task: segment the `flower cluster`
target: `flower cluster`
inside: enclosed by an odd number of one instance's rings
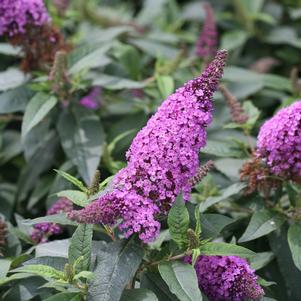
[[[226,51],[219,51],[214,59],[201,76],[188,82],[167,98],[159,108],[156,114],[149,120],[147,124],[137,135],[127,153],[128,166],[117,173],[113,180],[111,191],[105,194],[82,210],[69,213],[69,217],[80,222],[114,224],[117,219],[121,219],[119,227],[127,238],[134,233],[139,233],[140,239],[146,242],[153,240],[159,234],[160,224],[155,218],[160,214],[166,214],[179,193],[183,192],[187,201],[191,188],[190,179],[196,174],[199,165],[198,152],[206,143],[206,128],[212,120],[212,97],[218,86],[219,80],[222,75],[227,55]]]
[[[31,234],[31,239],[36,243],[42,243],[47,242],[48,238],[52,235],[61,234],[62,230],[61,226],[57,224],[45,222],[46,223],[41,223],[34,225],[34,228]],[[69,199],[65,198],[61,198],[56,202],[48,209],[47,214],[48,215],[52,215],[57,214],[63,212],[69,212],[73,209],[73,205],[71,201]]]
[[[6,246],[6,238],[7,230],[7,226],[4,220],[0,217],[0,256],[3,256],[2,252],[4,247]]]
[[[301,178],[301,101],[298,101],[287,107],[282,109],[272,118],[264,123],[261,128],[257,140],[257,155],[264,160],[271,171],[275,175],[297,180]]]
[[[209,3],[205,2],[204,4],[205,16],[205,20],[203,30],[202,30],[196,43],[196,56],[201,57],[207,59],[215,55],[218,41],[218,35],[216,27],[215,19],[213,10]]]
[[[99,108],[100,106],[99,98],[101,94],[101,88],[99,87],[94,87],[90,92],[89,94],[85,96],[79,101],[80,105],[81,105],[89,109],[95,110]]]
[[[247,299],[250,300],[259,300],[264,295],[264,291],[258,283],[257,285],[257,277],[254,270],[252,270],[246,260],[235,256],[199,256],[194,267],[197,275],[199,287],[206,295],[210,301],[243,301]],[[191,263],[191,257],[187,257],[183,260],[186,262]]]
[[[43,0],[0,0],[0,35],[8,34],[6,35],[11,36],[18,34],[24,34],[26,31],[26,27],[31,24],[38,26],[40,26],[50,21],[50,19],[44,4]]]

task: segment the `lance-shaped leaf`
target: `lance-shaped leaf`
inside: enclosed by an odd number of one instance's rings
[[[86,183],[86,184],[90,185],[101,158],[102,153],[105,140],[105,135],[99,119],[94,113],[78,106],[77,106],[68,111],[64,112],[61,116],[58,125],[58,130],[63,148],[66,154],[77,167],[80,174]]]
[[[35,265],[26,265],[13,270],[13,272],[23,273],[27,273],[35,275],[40,276],[47,279],[54,279],[59,280],[64,278],[64,274],[63,272],[56,269],[46,265],[39,264]]]
[[[196,273],[194,269],[190,264],[186,264],[178,261],[170,262],[163,263],[159,265],[159,271],[162,277],[167,284],[171,292],[177,296],[180,301],[201,301],[202,297],[201,293],[198,287],[198,283]]]
[[[126,241],[116,241],[108,244],[98,251],[96,262],[96,267],[94,271],[95,278],[89,288],[88,297],[88,301],[119,301],[123,291],[126,286],[131,280],[138,268],[143,256],[143,249],[131,239]]]
[[[170,211],[168,215],[168,221],[169,231],[172,239],[178,244],[180,248],[184,247],[187,242],[187,231],[189,227],[189,214],[187,209],[181,196],[178,196]]]
[[[93,229],[93,225],[87,224],[80,224],[75,231],[71,239],[68,255],[69,260],[69,264],[72,266],[79,257],[83,258],[79,263],[77,266],[77,270],[80,271],[88,270],[90,266],[91,256],[92,241]]]
[[[254,213],[247,228],[242,236],[239,240],[239,242],[243,242],[250,241],[268,234],[281,226],[285,220],[283,216],[282,216],[276,212],[265,209],[259,211]]]
[[[247,258],[255,255],[256,254],[252,251],[243,247],[234,244],[224,243],[219,243],[209,242],[199,248],[202,255],[209,255],[230,256],[238,256],[243,258]]]
[[[288,231],[288,242],[291,252],[294,263],[296,267],[300,270],[301,270],[301,225],[299,224],[291,224]]]
[[[22,125],[22,137],[23,137],[35,126],[45,118],[45,117],[51,110],[56,104],[58,100],[54,96],[50,96],[46,94],[40,93],[38,93],[30,100],[26,108]]]

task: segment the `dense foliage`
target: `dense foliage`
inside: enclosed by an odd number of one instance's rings
[[[301,11],[299,1],[277,0],[176,1],[171,0],[120,1],[80,0],[0,0],[0,299],[7,301],[81,301],[187,301],[300,300],[301,288],[301,85],[299,80]]]

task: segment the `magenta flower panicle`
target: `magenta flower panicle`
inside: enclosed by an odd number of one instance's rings
[[[99,108],[100,107],[100,103],[99,98],[101,94],[101,88],[99,87],[94,87],[90,92],[89,94],[84,97],[79,101],[80,105],[81,105],[89,109],[95,110]]]
[[[243,301],[247,299],[250,300],[259,300],[264,295],[264,291],[257,282],[257,277],[254,270],[250,268],[249,264],[246,260],[236,256],[199,256],[194,267],[196,271],[199,287],[206,295],[210,301]],[[191,257],[186,257],[184,261],[191,264]]]
[[[17,34],[24,34],[26,31],[26,27],[31,25],[40,26],[50,21],[50,18],[47,11],[45,6],[43,0],[0,0],[0,36],[5,34],[9,36],[13,36]]]
[[[196,56],[206,59],[213,57],[216,53],[218,41],[218,36],[215,19],[214,14],[214,12],[211,6],[208,2],[205,2],[204,5],[205,15],[205,19],[204,23],[203,28],[196,43]]]
[[[31,239],[36,243],[43,243],[48,241],[48,237],[52,236],[53,235],[60,234],[63,230],[60,225],[53,223],[44,222],[44,223],[35,224],[33,230],[31,234]],[[52,215],[64,212],[66,213],[72,211],[73,209],[73,204],[69,199],[65,198],[61,198],[51,206],[48,210],[46,215]]]
[[[290,179],[301,180],[301,99],[291,105],[278,111],[276,115],[262,125],[257,140],[257,155],[264,160],[271,171],[275,175]]]
[[[222,50],[218,52],[214,60],[208,66],[202,75],[188,82],[165,100],[154,115],[150,118],[147,124],[135,137],[126,155],[128,165],[116,174],[112,182],[111,190],[80,211],[73,211],[68,214],[69,218],[85,223],[100,223],[113,225],[119,220],[119,228],[127,238],[134,233],[139,233],[139,238],[145,242],[153,241],[159,233],[160,227],[157,217],[168,212],[178,194],[182,192],[185,200],[188,200],[192,186],[190,180],[196,175],[199,165],[198,153],[200,149],[206,145],[206,127],[211,123],[213,110],[212,99],[213,93],[217,90],[219,81],[222,75],[227,55],[226,51]]]

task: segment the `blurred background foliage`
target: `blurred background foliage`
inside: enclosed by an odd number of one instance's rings
[[[51,1],[46,1],[54,24],[61,29],[72,49],[68,54],[65,69],[68,79],[68,95],[65,100],[53,87],[53,82],[48,77],[50,70],[24,73],[19,69],[22,52],[1,40],[0,45],[0,189],[1,213],[11,229],[7,240],[6,255],[22,261],[29,256],[30,227],[25,227],[21,220],[45,215],[46,209],[58,198],[56,193],[71,187],[70,183],[55,173],[54,169],[63,170],[84,181],[89,186],[97,169],[101,171],[101,181],[115,173],[125,165],[125,153],[135,135],[165,98],[186,81],[200,74],[205,63],[195,55],[195,44],[203,25],[205,15],[201,1],[152,0],[138,1],[119,1],[73,0],[65,12],[57,10]],[[301,272],[293,265],[286,237],[287,222],[273,214],[264,212],[264,200],[260,194],[245,195],[241,193],[246,185],[239,180],[239,171],[242,165],[250,156],[250,149],[254,148],[259,126],[280,108],[290,104],[300,97],[301,91],[298,73],[300,62],[301,0],[234,0],[212,1],[219,35],[219,49],[228,49],[229,57],[222,82],[243,105],[250,118],[247,129],[231,124],[230,111],[219,91],[214,95],[214,120],[208,131],[208,144],[200,153],[201,164],[212,158],[215,163],[215,168],[196,189],[192,195],[192,204],[201,203],[203,235],[207,237],[222,237],[227,241],[234,241],[243,235],[242,245],[261,254],[255,265],[262,277],[268,281],[275,281],[277,285],[267,282],[269,299],[298,301],[301,295],[300,280]],[[17,290],[6,293],[6,300],[30,300],[34,295],[33,282],[17,286]],[[92,87],[100,87],[99,107],[94,111],[79,104],[80,99],[89,93]],[[244,233],[253,212],[262,212],[253,217],[259,226]],[[289,202],[287,194],[273,194],[275,202]],[[68,237],[73,230],[69,226],[59,238]],[[300,195],[292,193],[295,202],[301,202]],[[8,264],[0,260],[3,272]],[[299,191],[293,185],[286,191]],[[35,286],[42,281],[37,277]]]

